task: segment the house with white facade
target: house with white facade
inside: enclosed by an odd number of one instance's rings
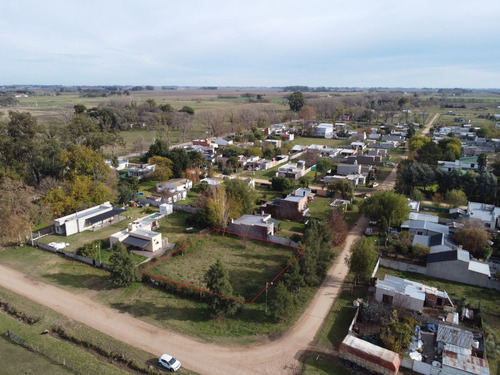
[[[186,199],[189,191],[193,186],[193,182],[189,179],[183,178],[177,178],[175,179],[171,179],[167,181],[158,183],[156,185],[156,191],[164,197],[166,198],[166,203],[175,203],[182,200]]]
[[[68,236],[88,230],[94,230],[99,229],[106,223],[110,223],[118,220],[118,216],[122,213],[126,211],[124,208],[113,207],[108,200],[100,205],[89,208],[54,220],[56,234]]]
[[[305,175],[306,171],[305,165],[305,161],[300,160],[296,163],[288,163],[278,168],[278,172],[276,174],[277,177],[282,177],[289,178],[294,180],[298,180],[301,177]]]
[[[332,138],[334,133],[333,126],[333,124],[327,123],[321,123],[313,128],[313,135],[314,137],[327,138]]]
[[[477,202],[468,202],[467,214],[470,218],[477,219],[482,221],[486,229],[493,231],[499,229],[500,229],[500,220],[499,222],[500,214],[500,208],[493,205]]]
[[[454,161],[438,161],[437,168],[446,172],[450,172],[454,169],[461,170],[472,170],[479,171],[478,162],[478,157],[465,157]]]

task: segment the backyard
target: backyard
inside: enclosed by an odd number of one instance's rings
[[[264,287],[273,280],[286,264],[289,256],[296,255],[297,249],[282,245],[272,244],[265,241],[254,240],[241,236],[234,236],[223,233],[213,232],[193,242],[182,249],[182,255],[174,254],[143,270],[142,272],[152,276],[157,276],[162,279],[203,289],[207,288],[203,278],[208,269],[218,258],[225,264],[229,272],[229,278],[234,290],[234,296],[230,296],[238,299],[242,298],[246,302],[251,302]]]

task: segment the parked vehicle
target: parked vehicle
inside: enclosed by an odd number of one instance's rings
[[[163,354],[158,360],[158,364],[162,367],[172,372],[176,372],[181,366],[181,362],[176,359],[173,357],[167,354]]]
[[[394,375],[398,374],[401,361],[399,354],[373,344],[351,335],[347,335],[339,347],[339,355],[344,361],[346,367],[351,368],[356,371],[361,367],[381,375]]]
[[[366,236],[370,236],[372,233],[372,228],[366,228],[364,233]]]
[[[395,165],[395,163],[391,162],[387,162],[386,165],[392,167],[396,166]]]

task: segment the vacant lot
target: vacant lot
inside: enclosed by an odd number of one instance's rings
[[[228,268],[230,280],[234,290],[234,297],[242,296],[245,302],[251,302],[261,290],[265,288],[267,282],[271,282],[286,264],[288,257],[295,254],[295,249],[287,246],[277,245],[264,241],[253,240],[243,237],[214,232],[197,240],[183,249],[183,255],[172,255],[143,271],[148,274],[158,276],[164,279],[203,289],[207,288],[203,279],[210,266],[219,258]]]

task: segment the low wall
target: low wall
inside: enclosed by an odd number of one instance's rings
[[[423,274],[425,275],[427,271],[427,268],[423,266],[420,266],[408,263],[397,261],[385,258],[381,258],[380,261],[380,265],[389,268],[405,272],[413,272]]]
[[[177,212],[186,212],[191,213],[193,214],[198,212],[198,209],[194,207],[188,205],[174,204],[173,205],[173,210]]]
[[[299,246],[299,244],[287,238],[281,237],[279,236],[269,235],[267,239],[270,241],[278,243],[289,246],[293,246],[295,247]]]
[[[41,248],[41,249],[55,253],[61,254],[65,256],[87,264],[95,266],[106,269],[109,268],[107,264],[90,258],[78,255],[75,253],[65,251],[57,249],[51,246],[44,244],[38,243],[34,240],[33,245],[33,246]]]

